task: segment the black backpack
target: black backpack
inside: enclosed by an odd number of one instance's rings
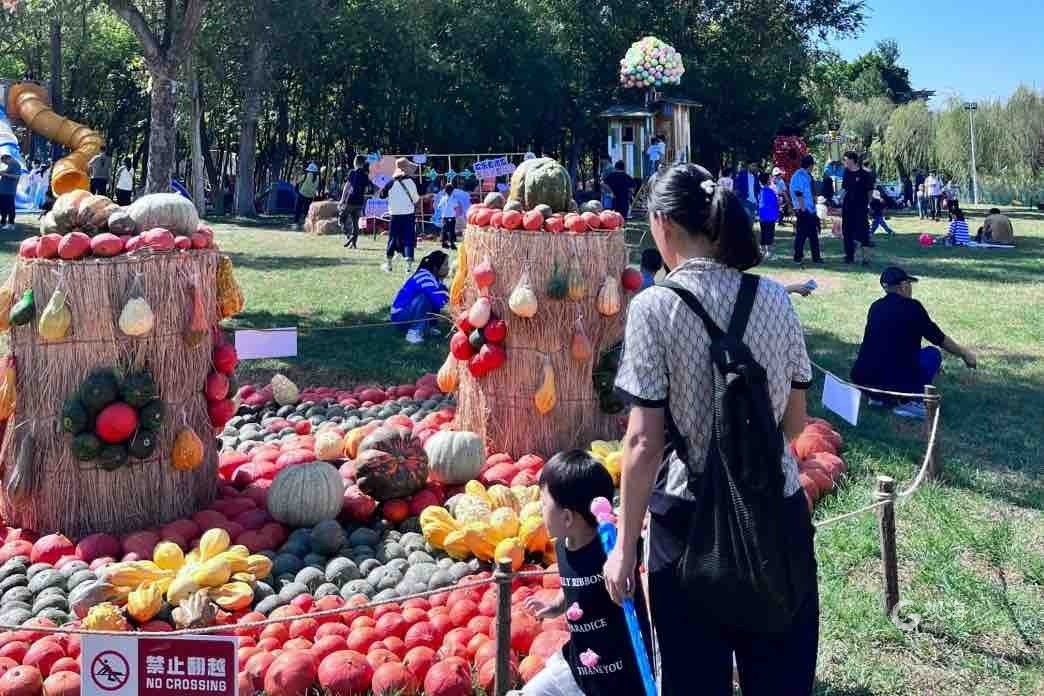
[[[690,291],[668,280],[659,284],[673,291],[702,321],[710,337],[714,379],[713,434],[702,471],[695,469],[686,442],[668,413],[668,444],[689,470],[689,486],[697,501],[696,513],[690,518],[686,548],[679,565],[681,586],[704,614],[714,618],[724,629],[767,634],[787,629],[814,581],[815,571],[800,550],[809,543],[796,538],[787,521],[782,467],[783,433],[773,411],[765,369],[756,361],[743,339],[759,283],[757,275],[744,274],[727,333],[721,330]]]

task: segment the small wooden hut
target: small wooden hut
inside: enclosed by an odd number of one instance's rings
[[[668,163],[690,161],[692,157],[692,129],[693,113],[697,103],[687,99],[653,95],[644,106],[630,105],[614,105],[598,115],[607,121],[608,133],[607,149],[611,162],[623,161],[628,174],[635,177],[642,178],[652,173],[647,154],[653,136],[660,136],[666,144],[666,152],[663,161]]]

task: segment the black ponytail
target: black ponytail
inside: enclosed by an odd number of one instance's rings
[[[716,247],[715,259],[727,266],[740,270],[746,270],[760,263],[760,249],[754,235],[751,220],[739,199],[733,192],[718,186],[708,170],[695,164],[677,164],[654,175],[648,204],[650,213],[661,213],[693,235],[707,237]]]

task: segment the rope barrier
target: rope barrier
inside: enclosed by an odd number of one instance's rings
[[[830,376],[842,384],[861,391],[912,399],[921,399],[925,401],[939,401],[939,396],[926,393],[911,393],[885,390],[856,384],[843,379],[824,367],[810,360],[811,366]]]

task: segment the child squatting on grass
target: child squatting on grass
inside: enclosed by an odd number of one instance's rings
[[[571,636],[560,652],[549,658],[545,667],[515,695],[531,696],[639,696],[644,690],[622,609],[609,596],[602,571],[606,556],[597,533],[597,523],[589,508],[596,497],[613,498],[614,482],[607,470],[584,451],[572,450],[557,454],[545,464],[540,477],[542,515],[549,534],[556,539],[556,551],[561,588],[557,601],[548,603],[532,596],[525,601],[525,608],[539,619],[552,618],[565,614]],[[633,579],[635,605],[648,648],[650,632],[643,593],[636,573]]]

